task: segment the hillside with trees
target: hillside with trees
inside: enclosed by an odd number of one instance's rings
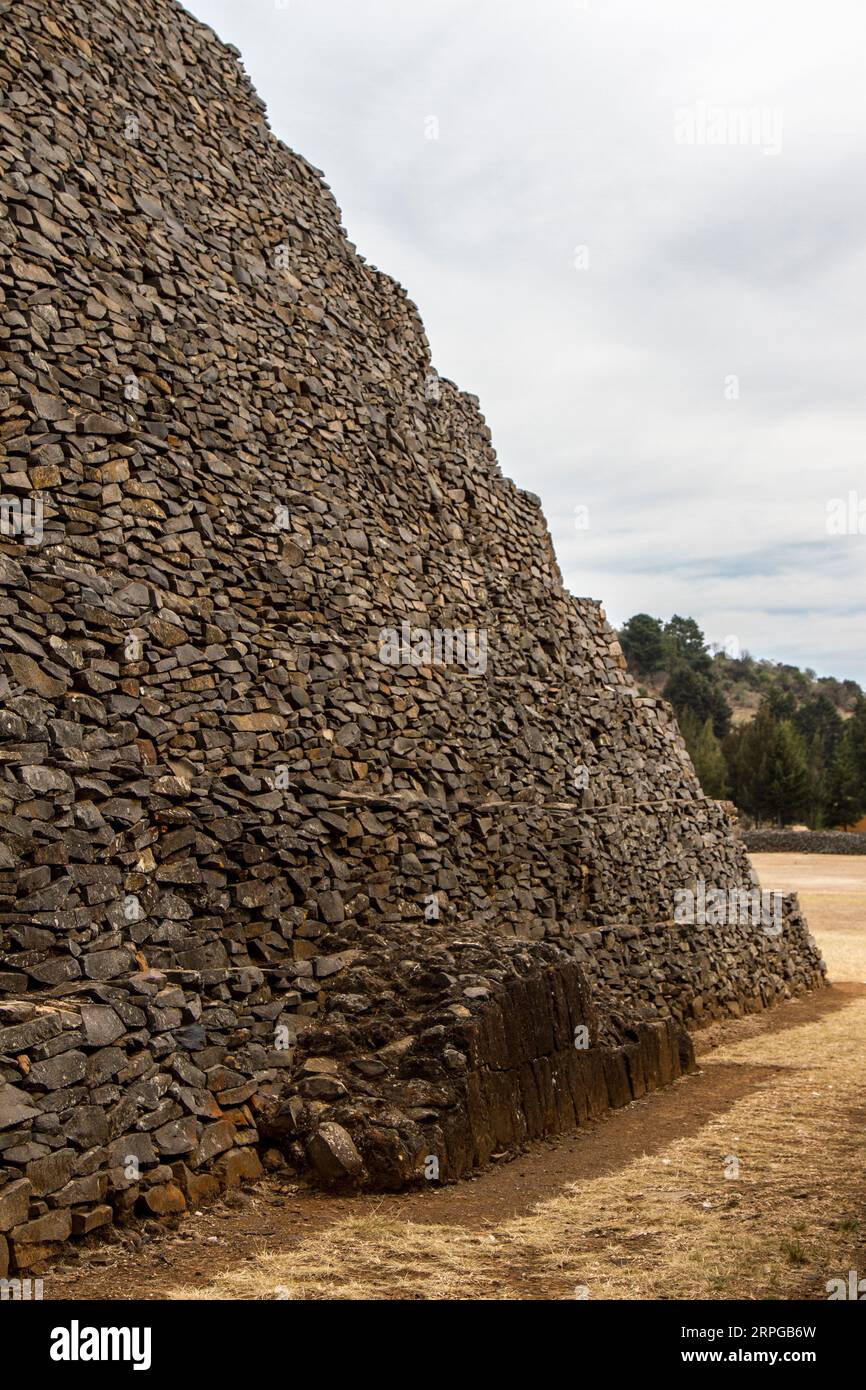
[[[856,681],[816,676],[816,672],[709,647],[695,619],[675,615],[666,622],[641,612],[626,621],[618,635],[632,674],[646,693],[664,697],[672,704],[701,784],[708,795],[734,801],[743,818],[758,825],[804,823],[813,828],[852,826],[866,811],[866,698]]]

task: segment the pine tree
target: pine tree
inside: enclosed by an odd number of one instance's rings
[[[807,809],[809,797],[809,784],[806,757],[802,739],[791,721],[781,720],[775,724],[767,758],[765,791],[767,812],[779,825],[800,819]]]
[[[689,751],[701,786],[706,795],[719,799],[727,798],[728,793],[727,768],[721,745],[714,732],[711,718],[707,718],[700,728],[693,747]]]
[[[664,697],[671,703],[680,721],[688,711],[702,728],[707,719],[711,719],[716,736],[722,739],[728,731],[731,714],[730,708],[715,680],[681,660],[671,672],[664,689]]]
[[[768,761],[777,723],[765,701],[751,721],[732,730],[726,738],[723,749],[727,765],[731,794],[739,809],[759,823],[771,814],[768,799]]]
[[[669,669],[681,662],[695,670],[708,675],[712,666],[712,662],[703,632],[693,618],[685,618],[675,614],[663,627],[663,641]]]
[[[807,742],[820,737],[831,758],[843,734],[844,722],[838,710],[826,694],[821,693],[808,700],[795,711],[793,718],[796,728]]]
[[[807,824],[813,828],[823,828],[828,822],[829,786],[830,771],[835,754],[829,749],[824,736],[817,733],[805,741],[807,768],[808,796],[805,817]]]
[[[861,803],[866,803],[866,699],[860,694],[851,717],[845,724],[845,731],[850,747],[850,755],[862,789],[860,799]]]
[[[827,782],[827,817],[830,824],[846,829],[856,822],[864,806],[863,785],[858,769],[855,751],[855,741],[847,727],[830,766]]]
[[[632,671],[641,674],[649,674],[662,667],[664,660],[664,651],[662,639],[662,625],[660,620],[644,613],[632,615],[619,632],[620,645]]]

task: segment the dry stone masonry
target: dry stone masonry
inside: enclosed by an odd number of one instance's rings
[[[822,831],[763,828],[743,832],[743,840],[750,852],[795,853],[866,854],[866,833],[829,830]]]
[[[668,706],[637,695],[601,607],[564,591],[538,500],[502,476],[477,401],[434,373],[423,328],[404,290],[354,251],[323,176],[274,137],[235,52],[170,0],[0,1],[0,443],[0,1273],[37,1269],[69,1239],[136,1215],[172,1215],[256,1174],[275,1149],[322,1182],[388,1188],[447,1179],[665,1084],[694,1065],[686,1025],[766,1006],[823,983],[823,965],[793,898],[775,935],[743,921],[690,925],[674,919],[675,892],[699,880],[723,889],[754,882],[724,809],[702,795]]]

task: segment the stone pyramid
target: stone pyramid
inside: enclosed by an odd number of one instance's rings
[[[703,796],[669,707],[638,695],[600,604],[565,592],[538,499],[502,477],[478,401],[435,373],[420,318],[403,289],[356,254],[323,176],[273,135],[236,52],[170,0],[90,0],[47,8],[40,0],[0,1],[0,244],[2,463],[0,558],[0,1262],[33,1269],[66,1239],[135,1213],[168,1214],[256,1173],[276,1149],[325,1181],[389,1187],[447,1179],[669,1081],[693,1064],[686,1025],[762,1007],[823,983],[823,964],[792,897],[771,920],[683,920],[682,892],[754,890],[752,869],[723,807]]]

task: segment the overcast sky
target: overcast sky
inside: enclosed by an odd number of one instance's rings
[[[505,473],[541,496],[568,588],[601,599],[615,624],[637,611],[695,616],[712,642],[735,639],[743,651],[866,681],[866,3],[848,0],[416,0],[188,0],[188,8],[239,49],[278,136],[326,173],[351,239],[369,260],[402,282],[422,312],[439,372],[480,397]],[[841,526],[827,506],[853,492],[864,513]]]

